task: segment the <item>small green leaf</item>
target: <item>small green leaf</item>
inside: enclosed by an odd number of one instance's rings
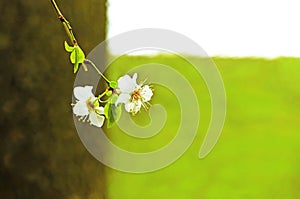
[[[72,52],[74,49],[74,47],[70,46],[65,40],[64,44],[65,50],[68,52]]]
[[[109,114],[110,104],[109,102],[105,104],[104,109],[104,114],[107,119],[109,118]]]
[[[122,107],[121,104],[118,104],[116,107],[115,104],[113,104],[111,105],[112,113],[112,114],[114,118],[115,122],[116,122],[120,119],[122,111]]]
[[[85,55],[81,48],[79,46],[75,46],[72,52],[71,51],[70,60],[72,64],[73,62],[74,66],[74,73],[76,73],[78,69],[79,64],[83,63],[85,59]]]
[[[104,113],[107,119],[107,127],[109,128],[116,122],[120,119],[121,114],[122,110],[121,108],[121,104],[117,105],[116,107],[114,103],[112,103],[108,102],[104,107]]]
[[[79,63],[83,63],[85,59],[85,55],[82,49],[78,46],[75,47],[75,48],[77,56],[77,62]]]
[[[109,84],[110,88],[114,89],[117,88],[118,84],[116,83],[118,82],[112,81],[111,80]]]
[[[66,51],[71,53],[70,56],[70,60],[73,65],[74,63],[74,73],[76,73],[78,71],[79,65],[83,63],[85,59],[85,55],[83,51],[78,45],[72,46],[70,46],[65,40],[64,45]],[[86,67],[83,68],[86,70]]]
[[[115,94],[111,96],[110,99],[110,103],[115,104],[116,100],[117,102],[118,97],[119,96]]]
[[[111,104],[110,109],[110,116],[108,120],[107,127],[109,128],[120,119],[122,110],[121,108],[121,104],[120,104],[117,106],[114,105],[116,104]]]
[[[77,51],[73,50],[70,55],[70,60],[72,64],[75,64],[76,62],[76,52]]]
[[[79,63],[75,63],[74,65],[73,72],[76,73],[77,72],[79,67]]]

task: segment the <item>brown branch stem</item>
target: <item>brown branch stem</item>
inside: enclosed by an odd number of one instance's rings
[[[55,1],[56,0],[51,0],[51,2],[56,12],[58,18],[62,23],[68,36],[70,40],[74,46],[78,45],[78,43],[76,39],[72,30],[72,28],[68,20],[67,21],[65,17],[64,17],[57,4]]]
[[[78,43],[76,39],[72,30],[71,24],[69,22],[63,15],[58,6],[56,2],[54,1],[56,0],[51,0],[51,2],[56,12],[58,18],[62,23],[67,34],[71,42],[74,46],[78,46]],[[87,67],[83,64],[82,64],[85,71],[88,71]]]

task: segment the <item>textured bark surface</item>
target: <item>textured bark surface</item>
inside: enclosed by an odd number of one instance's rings
[[[104,167],[89,154],[82,144],[75,130],[72,117],[71,104],[74,75],[72,71],[73,67],[69,62],[68,54],[63,50],[63,41],[68,40],[61,23],[57,20],[55,12],[50,1],[27,0],[27,1],[12,0],[0,2],[1,19],[0,42],[0,53],[1,63],[0,72],[1,98],[0,131],[1,135],[0,144],[0,192],[1,198],[10,199],[19,198],[42,199],[77,199],[81,198],[100,199],[105,198],[105,184]],[[71,22],[77,39],[86,54],[105,38],[106,26],[106,0],[88,0],[84,1],[74,0],[63,0],[57,2],[66,18]]]

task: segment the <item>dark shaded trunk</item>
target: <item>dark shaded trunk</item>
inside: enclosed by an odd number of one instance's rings
[[[105,184],[104,167],[88,153],[82,144],[76,132],[73,122],[71,107],[71,101],[74,77],[73,67],[69,60],[68,54],[63,50],[63,41],[68,39],[61,24],[57,19],[50,1],[26,0],[28,1],[11,0],[0,2],[1,21],[0,38],[0,56],[1,60],[0,75],[1,94],[0,101],[1,106],[0,123],[0,192],[1,198],[9,199],[20,198],[40,199],[89,198],[105,198]],[[92,49],[105,38],[106,26],[106,0],[96,0],[78,1],[65,0],[58,2],[64,14],[72,24],[77,39],[87,54]]]

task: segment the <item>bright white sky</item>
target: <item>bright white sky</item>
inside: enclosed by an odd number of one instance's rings
[[[221,55],[222,56],[257,56],[262,57],[295,56],[300,57],[300,0],[109,0],[108,11],[108,18],[109,22],[108,31],[108,38],[112,37],[120,33],[140,28],[160,28],[172,30],[183,34],[196,42],[211,56]],[[111,49],[113,53],[115,49]]]

